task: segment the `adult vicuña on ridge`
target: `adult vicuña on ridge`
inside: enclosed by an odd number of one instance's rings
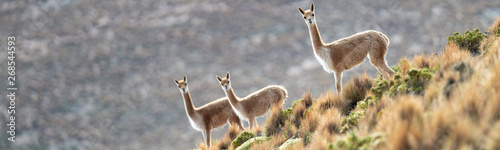
[[[211,130],[221,126],[228,122],[232,125],[236,124],[242,129],[243,129],[240,118],[236,114],[231,107],[226,97],[220,98],[198,108],[195,108],[192,102],[187,83],[187,79],[184,75],[184,79],[179,81],[178,80],[174,80],[178,86],[183,97],[186,110],[189,120],[193,128],[198,131],[201,131],[205,140],[206,144],[210,147],[210,143],[211,135],[210,137]]]
[[[251,129],[258,126],[258,124],[255,118],[261,116],[265,115],[271,107],[277,107],[281,109],[285,98],[287,97],[287,90],[283,86],[275,85],[270,85],[251,94],[243,98],[236,96],[231,86],[230,82],[229,73],[227,73],[225,78],[216,77],[220,83],[233,109],[240,118],[244,120],[248,120]]]
[[[350,69],[362,63],[367,55],[369,58],[372,65],[376,67],[378,71],[382,74],[385,79],[391,78],[395,72],[386,64],[385,56],[390,42],[386,35],[380,32],[372,30],[361,32],[345,38],[334,41],[334,42],[325,44],[322,40],[316,23],[314,9],[314,4],[312,3],[310,9],[305,11],[300,8],[298,8],[304,19],[308,27],[315,56],[322,66],[324,70],[330,73],[334,73],[336,81],[336,86],[338,93],[341,93],[342,72]]]

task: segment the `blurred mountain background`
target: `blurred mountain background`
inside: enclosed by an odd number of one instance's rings
[[[16,110],[16,142],[12,143],[7,140],[8,101],[2,96],[0,123],[2,127],[0,149],[182,149],[195,148],[203,139],[201,133],[193,129],[188,121],[181,95],[173,80],[187,75],[191,94],[196,108],[216,99],[225,96],[215,76],[230,72],[235,93],[242,97],[270,84],[282,84],[289,90],[288,100],[284,105],[288,107],[306,91],[310,89],[314,97],[327,90],[334,89],[334,76],[325,72],[314,57],[307,28],[297,8],[309,9],[311,1],[294,1],[284,0],[262,1],[226,0],[221,1],[175,0],[160,1],[148,0],[141,1],[61,0],[24,1],[2,0],[0,8],[0,47],[7,48],[7,36],[16,36],[17,91]],[[435,0],[415,1],[405,0],[396,1],[364,0],[358,1],[314,0],[317,22],[324,42],[330,42],[369,29],[378,30],[386,34],[391,41],[387,58],[389,66],[394,66],[400,58],[422,53],[439,53],[447,41],[447,37],[455,32],[478,28],[484,32],[500,13],[500,0],[471,1],[461,0],[443,1]],[[360,66],[344,73],[344,82],[366,71],[372,78],[377,76],[376,69],[366,60]],[[7,53],[5,49],[0,55],[0,78],[7,80]],[[212,132],[212,140],[220,139],[227,129],[227,125]],[[3,87],[0,95],[7,95],[7,91]],[[262,124],[265,118],[261,117],[258,121]],[[2,87],[8,86],[4,80]]]

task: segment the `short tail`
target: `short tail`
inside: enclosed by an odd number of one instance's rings
[[[284,95],[284,99],[287,99],[288,97],[288,93],[286,89],[285,90],[284,86],[280,86],[282,90]]]
[[[379,33],[387,43],[388,46],[390,43],[390,42],[387,36],[384,34],[380,32]]]

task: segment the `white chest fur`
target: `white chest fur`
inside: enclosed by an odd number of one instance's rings
[[[235,108],[235,106],[231,105],[233,104],[230,104],[232,108],[235,113],[241,120],[245,120],[248,121],[248,117],[244,116],[241,112],[240,114],[240,110],[242,110],[242,108],[237,106],[236,107],[238,107],[239,108]]]
[[[330,54],[324,49],[320,50],[319,51],[319,55],[315,50],[314,53],[315,57],[322,66],[325,71],[329,73],[334,73],[333,69],[332,71],[330,64],[331,66],[331,61],[329,56]]]
[[[189,120],[189,121],[191,125],[195,130],[200,131],[204,128],[204,126],[203,122],[201,118],[197,113],[193,118],[192,118],[188,116]]]

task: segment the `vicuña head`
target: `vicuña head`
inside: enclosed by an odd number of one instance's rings
[[[174,80],[176,83],[178,87],[181,92],[181,93],[185,93],[188,92],[187,79],[185,75],[183,79],[184,80],[177,81],[179,80]]]
[[[330,73],[334,73],[336,81],[336,87],[339,94],[342,90],[341,86],[342,84],[342,72],[350,69],[358,65],[364,61],[365,57],[369,57],[371,64],[376,67],[380,74],[386,79],[393,77],[394,72],[387,64],[385,58],[388,48],[390,42],[386,35],[380,32],[372,30],[364,31],[342,39],[329,43],[324,43],[319,32],[315,18],[314,8],[314,4],[312,3],[309,10],[304,11],[302,8],[298,8],[304,19],[309,29],[310,37],[315,57],[323,67],[324,70]]]
[[[284,101],[287,96],[287,90],[283,86],[273,85],[268,86],[253,93],[243,98],[236,96],[231,86],[230,81],[230,76],[228,72],[225,78],[223,78],[216,76],[217,80],[220,82],[221,86],[227,97],[231,106],[236,113],[241,119],[248,120],[251,130],[258,125],[256,118],[257,117],[265,115],[273,106],[281,109]]]
[[[218,76],[215,77],[219,80],[219,81],[224,91],[229,90],[231,87],[230,80],[230,76],[229,78],[230,74],[228,73],[227,73],[225,78],[221,78]]]
[[[232,125],[236,124],[242,129],[243,129],[240,118],[235,114],[228,101],[226,97],[220,98],[198,108],[195,108],[192,101],[188,88],[186,75],[181,81],[174,80],[177,85],[178,86],[183,98],[187,114],[190,122],[193,128],[198,131],[201,131],[205,140],[206,144],[210,147],[211,130],[222,126],[228,122]]]
[[[310,24],[314,24],[316,23],[315,20],[314,9],[314,5],[312,2],[311,5],[310,9],[305,11],[301,8],[298,8],[300,13],[303,15],[304,20],[309,27]]]

